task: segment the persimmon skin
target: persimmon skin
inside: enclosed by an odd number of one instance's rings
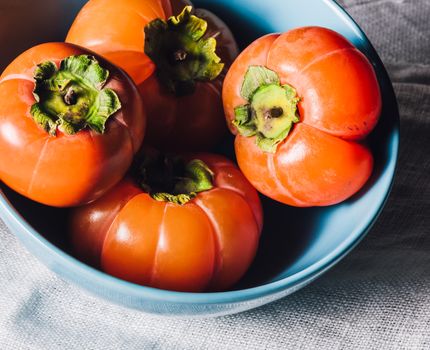
[[[304,123],[295,126],[294,132],[279,147],[275,154],[264,152],[256,145],[254,139],[237,136],[235,143],[236,154],[240,168],[244,174],[251,182],[255,188],[269,197],[289,205],[301,207],[330,205],[338,203],[348,198],[365,184],[371,174],[373,166],[373,157],[368,148],[358,143],[346,141],[323,132]]]
[[[226,133],[221,96],[222,82],[229,67],[238,54],[237,45],[232,34],[226,25],[212,13],[203,9],[196,9],[195,14],[208,22],[207,36],[217,36],[217,53],[225,64],[225,69],[215,80],[208,82],[198,82],[194,93],[187,96],[176,96],[169,92],[157,79],[155,65],[144,52],[144,44],[145,38],[144,27],[153,20],[159,18],[164,20],[173,15],[178,15],[190,2],[186,0],[148,0],[144,1],[136,0],[90,0],[79,13],[68,33],[66,41],[86,47],[105,57],[126,71],[136,84],[144,101],[148,118],[148,131],[145,143],[154,146],[159,149],[170,150],[194,151],[211,149]]]
[[[290,205],[302,207],[332,205],[340,202],[352,196],[365,184],[371,174],[373,166],[373,158],[369,149],[361,142],[374,128],[380,115],[382,103],[380,90],[375,73],[367,58],[342,36],[331,30],[319,27],[303,27],[281,34],[270,34],[258,39],[242,52],[231,67],[224,82],[223,93],[224,108],[228,124],[232,133],[236,134],[235,149],[239,166],[248,179],[258,191],[276,200]],[[286,139],[281,142],[275,153],[265,153],[255,145],[255,137],[246,138],[238,134],[232,122],[235,117],[233,108],[248,103],[241,97],[240,92],[245,73],[251,65],[261,65],[276,72],[279,76],[282,84],[289,84],[295,88],[301,100],[298,105],[300,120],[292,129]]]
[[[287,83],[295,87],[302,100],[299,106],[302,122],[311,125],[331,134],[345,139],[360,140],[367,136],[377,123],[381,110],[382,102],[378,82],[372,66],[365,56],[342,36],[334,31],[318,27],[304,27],[282,34],[273,44],[267,56],[267,68],[277,71],[281,78],[281,83]]]
[[[70,229],[72,246],[77,257],[115,276],[135,283],[163,289],[194,292],[206,290],[223,290],[229,288],[242,277],[251,263],[255,255],[263,223],[262,208],[256,191],[235,166],[223,157],[206,154],[198,154],[188,159],[200,159],[206,163],[214,173],[214,188],[198,194],[196,198],[183,205],[157,201],[141,190],[130,178],[126,178],[100,199],[86,206],[75,208],[72,213]]]
[[[134,154],[140,147],[144,136],[146,121],[142,100],[129,77],[123,72],[102,58],[87,50],[71,44],[63,43],[49,43],[36,46],[23,53],[6,68],[0,78],[0,158],[0,177],[3,182],[16,191],[33,200],[50,206],[65,207],[81,205],[97,199],[121,180],[131,163]],[[105,133],[101,134],[85,129],[73,135],[67,135],[58,130],[56,136],[51,136],[34,122],[30,113],[30,107],[36,102],[33,95],[34,83],[33,75],[37,64],[49,60],[57,64],[66,57],[81,54],[94,55],[103,67],[109,70],[110,74],[106,87],[112,88],[118,94],[122,107],[118,112],[111,116],[106,125]]]

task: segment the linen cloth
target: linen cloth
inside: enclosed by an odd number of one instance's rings
[[[328,273],[309,286],[282,300],[242,314],[212,319],[186,320],[155,317],[114,305],[94,297],[55,276],[24,249],[11,232],[0,221],[0,349],[71,349],[330,349],[430,349],[430,68],[430,0],[344,0],[341,2],[366,32],[389,70],[398,99],[401,117],[401,145],[398,170],[393,191],[383,213],[365,240],[347,257]]]

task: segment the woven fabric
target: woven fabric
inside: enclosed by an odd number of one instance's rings
[[[430,0],[343,0],[342,3],[363,28],[386,64],[395,87],[401,114],[401,146],[398,170],[392,194],[382,215],[365,240],[346,258],[327,274],[304,289],[282,300],[249,312],[215,319],[185,320],[159,318],[117,306],[91,296],[72,285],[61,280],[43,266],[25,250],[10,231],[0,221],[0,348],[5,350],[14,349],[103,349],[356,349],[430,349],[430,68]]]

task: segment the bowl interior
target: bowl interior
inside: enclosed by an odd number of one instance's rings
[[[383,94],[383,110],[380,122],[369,138],[369,144],[375,156],[375,166],[373,174],[366,186],[357,195],[345,202],[332,207],[302,209],[285,206],[263,197],[265,224],[257,257],[247,274],[235,289],[248,288],[279,280],[292,275],[322,261],[329,255],[347,243],[357,241],[367,230],[383,205],[390,188],[396,160],[398,143],[398,115],[396,102],[389,79],[376,53],[357,26],[330,0],[308,0],[305,5],[300,5],[301,1],[262,0],[197,0],[194,4],[210,9],[219,15],[231,28],[235,34],[241,48],[245,47],[256,38],[267,33],[285,31],[295,27],[307,25],[319,25],[334,29],[342,34],[367,55],[376,70]],[[85,1],[45,0],[46,4],[42,9],[37,7],[36,2],[28,2],[26,12],[33,15],[25,21],[19,20],[25,15],[9,0],[10,6],[2,11],[11,11],[9,30],[6,35],[0,34],[0,47],[8,47],[0,59],[0,71],[17,55],[34,44],[46,41],[56,41],[64,39],[68,27],[79,9]],[[66,226],[68,211],[64,209],[49,208],[30,201],[17,194],[1,184],[5,197],[26,221],[45,238],[68,254],[69,249]],[[225,139],[218,151],[232,157],[232,137]]]

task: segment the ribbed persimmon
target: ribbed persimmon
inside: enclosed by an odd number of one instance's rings
[[[290,205],[307,207],[329,205],[341,202],[356,193],[367,181],[373,169],[373,158],[369,149],[361,142],[375,127],[381,111],[381,95],[376,75],[368,59],[341,35],[331,30],[319,27],[303,27],[281,34],[270,34],[257,40],[244,50],[233,64],[226,77],[223,90],[224,109],[230,129],[236,136],[235,146],[238,163],[248,180],[262,193],[274,199]]]
[[[238,53],[237,46],[232,34],[226,25],[212,13],[204,9],[192,9],[190,1],[184,0],[175,1],[163,0],[90,0],[79,13],[68,33],[66,41],[86,47],[100,54],[126,71],[137,85],[145,104],[148,118],[148,130],[145,142],[157,147],[166,149],[201,150],[214,146],[226,130],[223,113],[221,94],[221,86],[227,70]]]
[[[143,162],[138,167],[143,177],[128,177],[97,201],[74,210],[71,219],[71,242],[77,257],[115,276],[135,283],[164,289],[184,291],[223,290],[230,287],[243,276],[253,259],[257,249],[263,220],[261,206],[257,192],[234,165],[223,157],[206,154],[187,156],[186,163],[172,163],[163,158],[157,162],[162,167],[154,168]]]
[[[49,43],[33,47],[16,58],[6,69],[0,77],[0,179],[14,190],[31,199],[48,205],[62,207],[81,205],[95,200],[120,181],[128,169],[143,140],[146,119],[142,100],[134,84],[124,72],[90,51],[68,43]]]

